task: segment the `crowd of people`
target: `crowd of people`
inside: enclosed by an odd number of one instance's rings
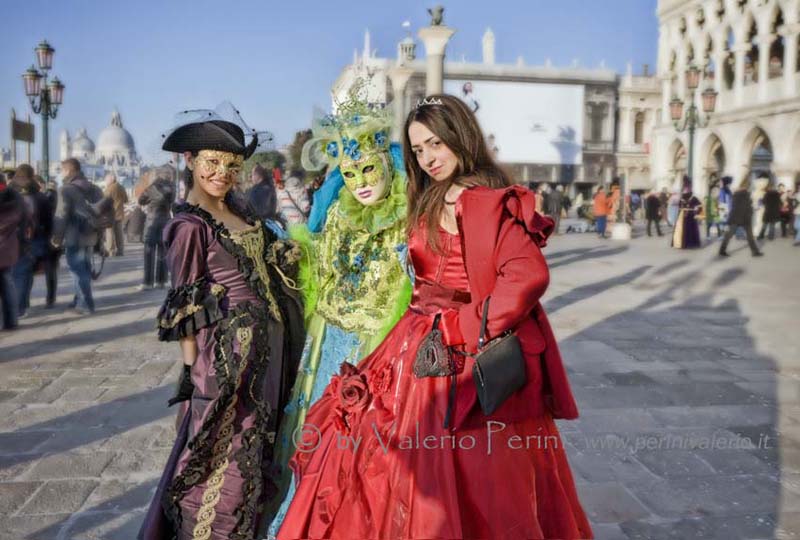
[[[45,309],[53,309],[56,304],[59,265],[63,256],[75,283],[74,297],[67,307],[80,315],[92,314],[95,308],[91,282],[99,276],[106,256],[124,256],[126,244],[139,243],[144,245],[142,282],[138,290],[166,287],[169,279],[163,235],[166,225],[173,216],[173,206],[182,200],[173,178],[157,175],[138,197],[132,197],[113,173],[106,174],[101,188],[84,177],[79,160],[70,158],[61,163],[62,185],[60,190],[54,181],[45,181],[28,163],[0,173],[0,300],[5,330],[16,329],[19,320],[27,317],[35,274],[44,274],[47,289]],[[310,199],[319,182],[304,185],[299,169],[290,170],[288,178],[283,182],[281,169],[276,167],[269,171],[257,164],[252,171],[252,186],[245,195],[251,206],[282,229],[292,224],[305,223],[310,213]]]
[[[537,193],[537,211],[552,218],[556,224],[555,233],[560,232],[559,225],[561,218],[572,215],[569,209],[574,208],[574,215],[578,220],[567,227],[567,232],[580,232],[595,231],[600,238],[608,238],[608,227],[623,220],[631,225],[638,221],[644,221],[646,236],[665,236],[665,226],[670,234],[670,246],[679,249],[701,248],[704,228],[706,241],[715,238],[721,239],[720,256],[727,256],[727,246],[734,235],[747,239],[754,256],[762,256],[755,240],[775,240],[779,225],[781,238],[794,238],[794,246],[800,246],[800,191],[776,184],[768,178],[760,178],[751,185],[749,174],[732,191],[733,178],[727,176],[712,183],[703,200],[693,194],[691,180],[684,176],[681,190],[672,193],[668,188],[636,191],[623,198],[619,179],[614,179],[609,186],[597,185],[590,202],[585,202],[582,194],[578,193],[573,203],[560,185],[553,187],[545,182],[528,186]]]
[[[0,186],[4,185],[5,204],[0,216],[3,231],[0,235],[0,255],[4,260],[0,265],[0,270],[6,277],[2,280],[5,284],[2,289],[5,328],[14,328],[17,320],[26,317],[30,302],[30,295],[35,272],[39,269],[44,271],[47,288],[46,307],[51,309],[55,303],[58,265],[60,252],[51,245],[56,201],[57,197],[52,185],[48,186],[40,176],[36,175],[30,165],[22,164],[14,171],[7,184],[0,178]]]

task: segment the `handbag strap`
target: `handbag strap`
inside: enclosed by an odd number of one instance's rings
[[[480,334],[478,342],[478,349],[480,350],[486,342],[486,330],[488,317],[489,305],[490,300],[491,296],[488,296],[484,302]]]
[[[432,330],[437,330],[439,326],[441,318],[442,317],[441,313],[437,313],[435,316],[432,326]]]

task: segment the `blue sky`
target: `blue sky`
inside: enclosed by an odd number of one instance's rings
[[[56,48],[53,72],[66,84],[65,103],[51,127],[51,159],[58,159],[58,135],[64,127],[72,131],[85,126],[94,140],[117,106],[141,153],[149,160],[161,160],[167,156],[158,152],[160,133],[168,127],[175,112],[182,109],[213,107],[225,98],[233,101],[251,127],[273,131],[279,144],[289,142],[296,130],[309,127],[313,105],[329,108],[329,88],[343,66],[351,61],[354,48],[362,48],[364,29],[369,29],[379,56],[395,56],[397,41],[406,35],[401,22],[410,20],[414,32],[429,21],[426,9],[438,1],[403,1],[203,0],[104,0],[2,0],[0,7],[4,20],[0,58],[0,146],[9,148],[8,117],[13,106],[20,117],[29,110],[20,75],[35,60],[33,49],[43,37]],[[443,2],[446,24],[458,30],[448,46],[449,59],[481,60],[481,37],[488,26],[496,33],[497,63],[514,63],[519,55],[530,65],[543,64],[548,57],[555,65],[567,66],[576,58],[583,66],[596,67],[602,62],[622,73],[627,63],[655,65],[657,49],[656,0],[473,0]]]

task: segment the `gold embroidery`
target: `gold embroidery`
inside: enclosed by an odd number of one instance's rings
[[[236,338],[240,345],[240,353],[241,361],[233,394],[227,407],[221,423],[217,441],[213,447],[211,465],[213,470],[207,482],[206,488],[202,497],[202,504],[196,516],[197,521],[193,530],[193,540],[208,540],[212,533],[212,525],[216,515],[215,508],[220,499],[220,492],[225,480],[224,474],[229,466],[229,455],[233,445],[232,441],[234,433],[233,424],[235,417],[238,400],[238,391],[243,374],[246,370],[253,336],[252,327],[241,327],[236,330]]]
[[[262,283],[264,292],[267,298],[269,310],[275,320],[281,321],[282,319],[275,300],[270,289],[270,279],[266,262],[264,258],[264,241],[263,230],[259,225],[251,228],[238,231],[231,231],[230,236],[232,241],[241,247],[244,251],[247,257],[253,262],[255,271]]]
[[[191,303],[190,304],[177,310],[176,314],[169,321],[159,320],[159,327],[167,329],[174,328],[181,320],[198,312],[205,308],[204,306]],[[219,284],[213,284],[210,289],[210,292],[219,299],[225,294],[226,290],[224,286]]]

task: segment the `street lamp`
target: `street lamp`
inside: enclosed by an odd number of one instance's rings
[[[689,131],[688,166],[688,177],[692,179],[693,169],[694,133],[697,128],[707,128],[711,114],[715,111],[717,92],[711,87],[706,88],[701,94],[704,117],[702,117],[695,103],[695,92],[699,86],[701,70],[693,63],[687,68],[686,75],[687,87],[689,91],[687,98],[689,103],[685,116],[684,112],[685,102],[676,96],[670,101],[670,114],[677,132]]]
[[[41,114],[42,121],[42,175],[45,180],[49,180],[49,134],[48,125],[49,119],[56,119],[58,107],[63,102],[64,84],[56,77],[48,84],[48,72],[52,67],[55,49],[44,39],[35,49],[39,71],[32,65],[22,76],[26,95],[35,114]]]

